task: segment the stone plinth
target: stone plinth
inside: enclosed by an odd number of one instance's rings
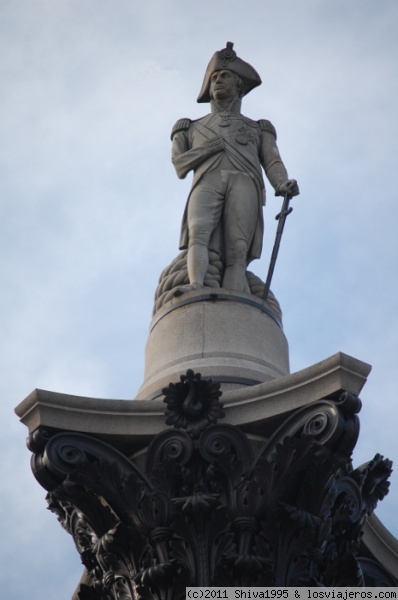
[[[210,377],[221,384],[223,391],[260,384],[289,374],[289,361],[288,346],[279,316],[269,305],[253,295],[222,290],[209,293],[201,291],[191,292],[168,303],[156,313],[152,321],[146,347],[144,381],[137,395],[137,399],[153,399],[160,396],[162,388],[179,379],[180,374],[188,369],[194,369],[201,372],[203,377]]]

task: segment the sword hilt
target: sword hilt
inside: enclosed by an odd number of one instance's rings
[[[283,210],[277,214],[275,218],[276,220],[280,220],[283,216],[287,216],[293,211],[293,207],[289,207],[287,210]]]

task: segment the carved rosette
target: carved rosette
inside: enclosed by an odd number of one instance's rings
[[[80,600],[183,599],[186,586],[394,586],[398,584],[378,563],[359,555],[364,522],[388,491],[391,462],[379,455],[359,469],[352,469],[350,457],[358,436],[360,401],[355,396],[345,393],[336,398],[325,399],[293,412],[261,446],[253,446],[248,435],[237,427],[216,422],[224,416],[218,385],[189,370],[179,382],[164,389],[166,424],[175,426],[157,435],[147,449],[145,468],[139,468],[135,462],[105,442],[83,434],[67,432],[37,432],[32,440],[34,475],[47,490],[49,507],[73,538],[87,573],[76,597]]]
[[[219,418],[223,418],[225,415],[222,409],[223,406],[219,399],[222,394],[219,383],[213,383],[211,379],[202,380],[200,373],[195,374],[190,368],[186,374],[180,377],[180,382],[170,385],[162,390],[167,407],[165,411],[167,425],[172,425],[176,428],[181,428],[186,430],[193,438],[197,438],[210,424],[216,423]]]

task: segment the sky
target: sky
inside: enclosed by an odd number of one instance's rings
[[[398,4],[393,0],[217,0],[148,0],[0,0],[0,95],[1,327],[1,501],[3,520],[0,548],[0,587],[4,600],[70,599],[83,570],[73,542],[46,507],[45,493],[31,474],[25,440],[27,431],[12,411],[35,388],[100,398],[133,399],[143,381],[144,351],[158,276],[178,253],[179,226],[191,180],[178,181],[170,160],[170,131],[177,118],[204,116],[208,107],[196,103],[206,66],[213,53],[232,40],[237,54],[256,68],[264,83],[244,98],[242,112],[253,119],[268,118],[277,129],[279,148],[290,175],[298,180],[301,192],[286,225],[272,287],[282,307],[293,373],[341,351],[374,366],[362,394],[361,433],[353,459],[357,467],[378,453],[398,461],[396,377],[398,356],[397,193]],[[263,256],[250,269],[265,279],[281,200],[273,197],[269,187]],[[393,473],[390,493],[375,511],[386,527],[397,536],[398,476]]]

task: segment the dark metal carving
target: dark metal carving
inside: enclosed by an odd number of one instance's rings
[[[72,536],[89,575],[88,581],[80,586],[79,600],[179,599],[185,597],[185,586],[328,586],[397,585],[396,581],[376,562],[359,554],[364,522],[387,493],[391,462],[378,455],[359,469],[352,470],[350,455],[357,439],[359,400],[350,394],[317,402],[291,414],[262,446],[252,444],[249,437],[236,426],[216,423],[223,415],[219,386],[190,371],[177,383],[164,389],[167,423],[175,425],[156,436],[147,450],[145,468],[141,469],[129,458],[106,443],[86,435],[67,432],[53,435],[35,434],[33,468],[38,481],[48,490],[49,507]]]
[[[218,419],[224,417],[225,415],[222,409],[223,405],[219,400],[221,393],[219,383],[215,383],[210,379],[202,381],[200,373],[195,374],[192,370],[188,370],[186,374],[180,377],[180,382],[170,385],[162,390],[165,397],[164,401],[167,405],[166,414],[166,424],[185,429],[195,438],[212,423],[216,423]]]

